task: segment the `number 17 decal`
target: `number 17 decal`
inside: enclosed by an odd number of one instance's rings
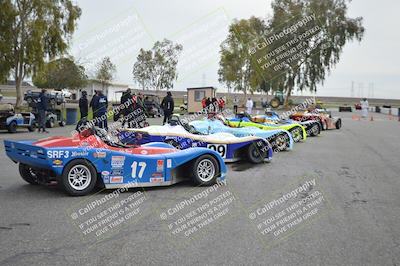
[[[132,170],[132,175],[131,173],[132,178],[137,178],[135,177],[142,178],[143,176],[143,174],[147,165],[146,162],[140,162],[134,161],[131,166]],[[137,171],[138,169],[139,166],[139,171]]]

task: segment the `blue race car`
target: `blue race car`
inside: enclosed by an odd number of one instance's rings
[[[189,123],[189,127],[199,132],[206,134],[218,133],[221,132],[230,133],[237,137],[254,136],[262,138],[267,140],[271,145],[274,151],[280,151],[289,150],[293,148],[293,140],[292,136],[288,131],[280,129],[266,131],[255,127],[250,127],[236,128],[230,127],[225,125],[223,121],[225,117],[218,116],[214,116],[214,117],[193,121]]]
[[[96,185],[104,186],[106,189],[157,186],[168,186],[183,180],[191,179],[197,185],[211,185],[226,178],[226,167],[220,155],[215,151],[204,148],[195,148],[184,150],[179,150],[166,143],[150,143],[142,146],[121,144],[117,138],[111,136],[104,130],[94,127],[85,130],[71,137],[51,137],[37,141],[4,141],[7,156],[13,161],[19,164],[19,171],[22,178],[30,184],[45,184],[56,181],[70,195],[79,196],[89,194]]]
[[[237,137],[229,133],[216,133],[208,135],[193,131],[189,132],[182,126],[177,124],[175,125],[151,126],[139,129],[125,129],[121,131],[120,138],[123,143],[128,143],[143,144],[153,142],[165,142],[179,149],[185,149],[193,147],[203,147],[211,149],[219,153],[225,162],[233,162],[242,159],[246,159],[252,163],[259,163],[271,160],[273,151],[271,146],[268,141],[263,138],[253,136]]]

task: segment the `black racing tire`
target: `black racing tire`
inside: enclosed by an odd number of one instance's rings
[[[318,123],[314,123],[310,126],[312,127],[309,129],[310,134],[308,135],[313,136],[318,136],[320,133],[320,127]]]
[[[47,128],[53,128],[55,124],[54,121],[53,117],[52,119],[51,117],[47,122],[46,124]]]
[[[336,129],[340,129],[342,127],[342,123],[340,118],[336,123],[336,125],[335,123]]]
[[[62,127],[64,127],[66,124],[67,123],[63,120],[59,122],[59,126]]]
[[[267,151],[265,143],[261,142],[258,142],[263,144],[261,145],[257,145],[256,142],[254,142],[247,146],[246,151],[246,156],[249,162],[253,163],[254,164],[258,164],[263,162],[266,156],[268,151]]]
[[[303,138],[303,132],[301,127],[297,126],[289,130],[289,131],[291,134],[294,142],[298,142],[302,140]]]
[[[172,139],[168,139],[170,140],[167,140],[164,142],[172,146],[177,149],[181,150],[180,144],[174,140]]]
[[[8,126],[8,132],[11,133],[15,133],[17,130],[17,125],[16,121],[11,121],[9,125]]]
[[[279,99],[275,98],[273,98],[270,102],[270,106],[273,108],[278,108],[280,106],[280,102]]]
[[[32,185],[38,185],[39,183],[36,175],[30,166],[27,165],[22,163],[19,163],[19,171],[20,175],[24,181],[25,180],[28,183]]]
[[[27,127],[29,132],[33,132],[34,131],[36,127],[34,122],[32,122],[31,126]]]
[[[279,134],[273,139],[273,146],[274,150],[278,151],[278,152],[287,150],[289,147],[290,146],[289,137],[284,136],[287,134],[281,134],[283,133]]]
[[[97,181],[97,172],[94,166],[88,161],[84,159],[75,159],[67,164],[67,165],[64,169],[62,174],[59,178],[59,184],[62,189],[68,194],[72,196],[83,196],[89,194],[93,190],[96,185]]]
[[[193,161],[191,172],[192,174],[192,178],[193,182],[197,185],[201,185],[208,186],[214,184],[215,184],[217,179],[220,174],[220,169],[219,164],[216,158],[213,156],[209,154],[204,154]]]

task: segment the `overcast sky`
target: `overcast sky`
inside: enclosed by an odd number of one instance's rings
[[[173,90],[184,90],[188,87],[208,85],[224,90],[223,85],[218,83],[217,73],[219,57],[219,44],[225,39],[230,22],[235,18],[248,18],[253,15],[264,18],[272,15],[269,0],[204,0],[200,1],[178,0],[143,0],[139,1],[119,0],[77,0],[78,5],[82,8],[82,15],[72,41],[71,54],[90,70],[99,59],[109,55],[117,67],[116,82],[124,84],[134,84],[131,73],[139,48],[149,49],[155,41],[165,38],[181,43],[184,48],[178,67],[179,78]],[[366,32],[362,42],[347,43],[339,63],[326,80],[324,85],[319,86],[317,96],[344,96],[386,98],[400,98],[400,57],[398,49],[400,45],[399,15],[400,1],[394,0],[353,0],[349,6],[349,17],[363,16]],[[354,89],[350,89],[353,81]]]

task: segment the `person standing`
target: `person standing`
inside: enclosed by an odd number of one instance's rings
[[[234,114],[237,114],[239,101],[236,95],[233,100],[233,104]]]
[[[44,133],[48,133],[50,132],[46,130],[46,113],[47,109],[48,99],[46,95],[46,90],[44,89],[43,88],[37,100],[38,119],[39,125],[38,132],[40,132],[42,128],[42,132]]]
[[[174,100],[173,100],[171,92],[168,91],[167,94],[162,101],[161,106],[164,112],[163,126],[167,121],[168,123],[173,113],[174,107]]]
[[[97,90],[94,91],[95,94],[93,96],[89,105],[90,106],[92,110],[93,119],[95,122],[97,117],[98,117],[97,112],[98,106],[96,106],[98,103],[98,97]],[[96,125],[98,125],[97,122],[96,123]]]
[[[218,110],[218,102],[216,97],[213,97],[212,99],[212,103],[211,107],[212,105],[211,109],[212,107],[212,112],[215,112],[215,114]]]
[[[220,97],[220,99],[218,101],[219,112],[223,112],[224,106],[225,106],[225,102],[223,98],[224,97]]]
[[[361,113],[363,118],[369,117],[368,116],[368,112],[369,104],[367,99],[365,98],[364,98],[360,101],[361,107],[361,111],[362,109]]]
[[[208,96],[205,102],[206,104],[206,108],[205,111],[206,109],[206,113],[210,112],[211,104],[212,104],[210,96],[209,98]]]
[[[203,110],[206,108],[207,104],[206,103],[207,99],[208,98],[204,97],[203,98],[201,101],[202,106]]]
[[[82,95],[80,99],[79,100],[79,107],[81,116],[80,117],[81,119],[88,116],[88,104],[87,93],[86,91],[82,91]]]
[[[122,94],[120,102],[122,104],[120,105],[125,105],[121,112],[123,116],[123,120],[122,125],[124,126],[126,122],[127,123],[129,128],[130,125],[131,115],[132,117],[131,112],[133,112],[134,106],[134,105],[130,88],[129,88]]]
[[[107,97],[101,92],[103,91],[97,91],[98,95],[96,106],[97,106],[97,116],[99,119],[99,127],[107,130],[108,128],[107,121],[107,117],[106,112],[107,114],[108,101]]]
[[[251,99],[252,98],[248,98],[247,102],[246,103],[246,112],[250,115],[252,114],[253,102]]]

